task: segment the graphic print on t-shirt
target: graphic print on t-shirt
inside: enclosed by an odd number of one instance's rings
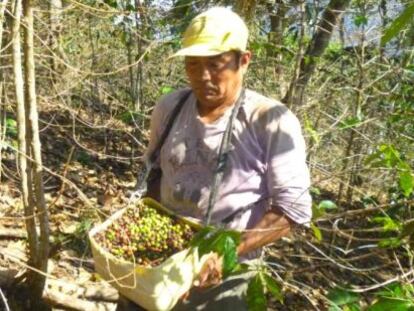
[[[217,162],[216,148],[207,146],[205,141],[201,138],[190,136],[185,136],[181,142],[172,148],[168,155],[167,161],[173,170],[175,171],[171,194],[174,200],[179,202],[188,203],[193,206],[197,206],[200,200],[205,197],[211,184],[213,172]]]

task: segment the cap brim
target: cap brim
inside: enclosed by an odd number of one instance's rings
[[[193,45],[186,48],[181,49],[172,55],[167,58],[169,59],[174,57],[191,56],[213,56],[221,54],[228,51],[224,51],[219,49],[212,49],[211,46],[207,45]]]

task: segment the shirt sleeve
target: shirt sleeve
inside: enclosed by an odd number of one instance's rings
[[[269,109],[266,115],[265,145],[266,169],[266,178],[267,186],[271,199],[271,204],[277,208],[293,221],[299,224],[309,225],[312,215],[311,202],[311,197],[309,193],[310,181],[309,171],[306,162],[306,148],[299,121],[293,113],[284,106],[280,104]]]

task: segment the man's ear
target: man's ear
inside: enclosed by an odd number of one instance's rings
[[[240,65],[243,72],[244,73],[246,72],[249,64],[252,57],[252,53],[249,51],[247,51],[243,53],[240,58]]]

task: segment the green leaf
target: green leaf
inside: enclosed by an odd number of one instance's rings
[[[355,293],[339,288],[334,288],[329,291],[327,297],[330,301],[332,307],[328,310],[340,310],[342,309],[338,307],[354,303],[359,301],[360,299],[359,295]]]
[[[329,200],[322,200],[318,205],[318,209],[323,210],[330,210],[337,209],[337,206],[333,201]]]
[[[162,87],[161,87],[160,91],[162,95],[166,95],[173,92],[174,91],[176,90],[173,87],[169,86],[164,86]]]
[[[7,117],[9,118],[6,119],[6,135],[16,137],[17,135],[17,123],[15,119]]]
[[[413,311],[414,309],[414,304],[412,300],[408,300],[396,298],[389,298],[381,297],[378,301],[368,308],[367,311],[383,311],[387,310],[398,311]]]
[[[77,153],[76,158],[76,160],[80,163],[84,165],[88,165],[90,164],[92,159],[90,155],[86,152],[82,150],[81,150]]]
[[[342,130],[359,126],[362,122],[363,121],[361,117],[353,116],[351,117],[349,117],[344,120],[340,122],[339,127]]]
[[[263,274],[263,280],[265,284],[266,288],[266,290],[274,296],[276,300],[277,300],[282,303],[283,303],[283,296],[281,288],[277,281],[271,276],[268,274]]]
[[[397,166],[401,165],[402,160],[401,160],[399,152],[395,149],[393,145],[383,144],[377,147],[378,151],[377,151],[366,158],[365,163],[366,164],[372,167],[379,167],[394,168]]]
[[[358,27],[362,26],[363,25],[367,25],[368,21],[367,17],[364,15],[358,15],[356,16],[355,16],[354,20],[354,24]]]
[[[322,235],[321,231],[315,224],[311,223],[310,225],[314,235],[316,239],[320,242],[322,241]]]
[[[130,124],[137,121],[143,119],[141,118],[145,118],[145,115],[142,114],[137,112],[131,111],[126,111],[117,116],[117,120],[118,119],[125,123]]]
[[[258,57],[263,54],[264,50],[265,50],[265,46],[264,46],[263,42],[257,41],[253,41],[252,43],[251,41],[250,47],[251,49],[257,57]]]
[[[248,285],[246,300],[248,306],[248,310],[251,311],[265,311],[267,310],[267,306],[266,297],[264,292],[264,288],[261,276],[259,272],[255,277],[251,279]]]
[[[227,236],[223,239],[222,245],[223,243],[223,277],[225,278],[230,274],[237,264],[238,260],[237,251],[237,247],[234,240],[231,237]]]
[[[382,248],[395,248],[400,247],[403,241],[399,238],[388,238],[390,239],[385,239],[380,241],[378,244],[379,247]]]
[[[321,139],[318,133],[313,127],[311,123],[311,122],[307,116],[305,116],[304,121],[304,127],[305,131],[309,134],[316,145],[320,143]]]
[[[200,255],[201,256],[207,253],[204,249],[206,248],[204,247],[203,247],[205,243],[204,241],[208,239],[211,236],[214,229],[213,227],[209,226],[203,228],[195,234],[189,244],[190,244],[191,247],[199,247],[199,251]]]
[[[383,225],[383,229],[385,232],[394,231],[399,231],[401,228],[401,224],[398,222],[394,221],[391,217],[387,216],[377,216],[379,217],[375,217],[371,220],[375,223],[379,223]]]
[[[314,196],[320,196],[321,194],[321,192],[319,188],[311,186],[309,192],[310,190],[310,193]]]
[[[385,44],[399,33],[412,19],[414,15],[414,3],[413,3],[408,6],[405,9],[393,22],[386,30],[383,35],[381,39],[381,45],[385,45]]]
[[[232,272],[232,275],[245,273],[246,272],[250,270],[250,265],[242,263],[237,263],[237,264],[234,268]]]
[[[315,202],[313,202],[312,205],[312,219],[315,220],[319,218],[324,215],[325,215],[325,211],[324,210],[320,210]]]
[[[343,307],[343,311],[360,311],[361,309],[358,303],[352,303]]]
[[[113,8],[117,8],[117,1],[115,0],[105,0],[104,3],[105,3]]]
[[[377,292],[374,294],[378,297],[387,298],[399,298],[413,300],[414,290],[414,286],[411,284],[403,284],[396,282],[393,283],[385,287],[384,289]]]
[[[201,230],[192,240],[189,245],[193,247],[198,247],[200,256],[201,256],[210,252],[216,252],[218,255],[223,257],[223,273],[225,278],[237,265],[237,247],[240,242],[241,233],[233,230],[217,229],[210,227],[206,227]]]
[[[414,179],[412,174],[411,171],[407,170],[405,171],[399,172],[399,185],[405,197],[409,197],[413,191],[414,187]]]

